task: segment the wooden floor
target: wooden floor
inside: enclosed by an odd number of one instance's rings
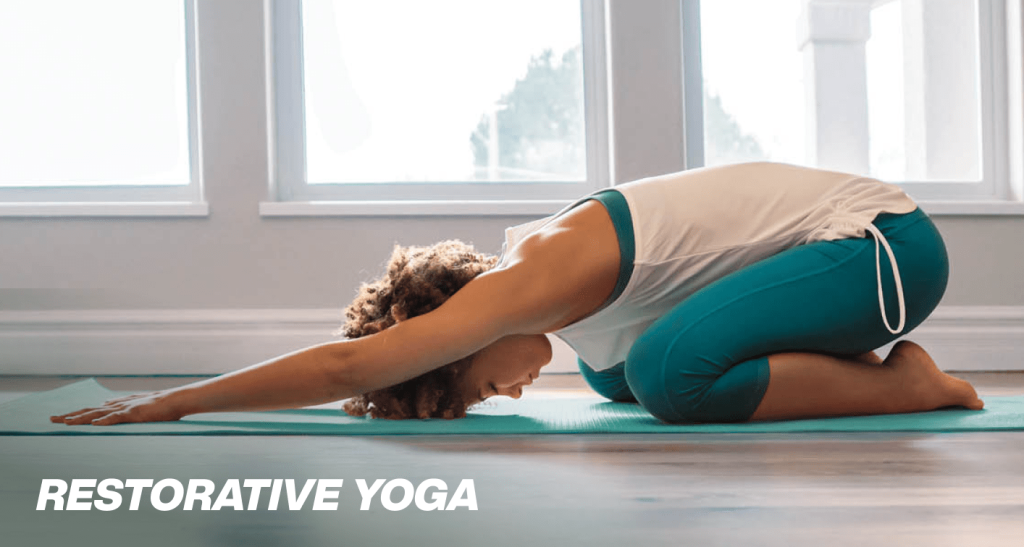
[[[724,545],[835,546],[839,545],[1024,546],[1024,431],[950,434],[858,433],[839,434],[411,436],[371,437],[0,437],[0,545],[401,545]],[[231,478],[344,479],[337,511],[267,511],[264,503],[255,511],[155,511],[145,503],[140,511],[86,512],[34,511],[41,478],[109,478],[208,479],[220,487]],[[355,479],[404,478],[415,484],[432,477],[444,480],[452,491],[462,479],[473,478],[479,511],[424,512],[412,507],[399,512],[385,511],[376,500],[370,511],[360,511]],[[973,382],[982,396],[1024,394],[1024,373],[974,373],[957,375]],[[0,377],[0,400],[77,381],[73,378]],[[525,396],[552,397],[584,394],[578,375],[544,375]],[[100,378],[101,383],[114,390],[149,390],[187,383],[189,378]]]

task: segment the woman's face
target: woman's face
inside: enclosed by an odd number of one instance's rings
[[[551,362],[552,350],[550,342],[544,334],[537,335],[513,335],[502,338],[478,352],[466,373],[462,374],[461,383],[464,400],[471,405],[496,395],[520,398],[523,386],[531,384],[537,377],[541,368]]]

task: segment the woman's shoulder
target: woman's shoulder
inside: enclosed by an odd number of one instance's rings
[[[597,200],[588,200],[528,235],[507,251],[503,267],[514,267],[539,285],[544,298],[560,304],[565,313],[551,319],[541,332],[552,332],[577,321],[597,310],[614,290],[619,270],[620,252],[615,228],[605,207]]]

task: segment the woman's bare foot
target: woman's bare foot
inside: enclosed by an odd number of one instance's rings
[[[884,360],[884,364],[893,367],[906,375],[906,384],[913,395],[907,399],[915,407],[922,411],[936,409],[949,406],[961,406],[973,410],[981,410],[984,404],[970,383],[942,372],[931,357],[920,345],[908,340],[901,340],[895,344],[888,356]]]

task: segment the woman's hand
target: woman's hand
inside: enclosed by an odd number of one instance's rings
[[[136,394],[106,401],[102,406],[82,409],[62,415],[50,417],[51,422],[69,425],[111,425],[121,423],[129,423],[171,421],[179,420],[184,414],[170,402],[168,396],[171,390],[161,390],[152,392]]]

